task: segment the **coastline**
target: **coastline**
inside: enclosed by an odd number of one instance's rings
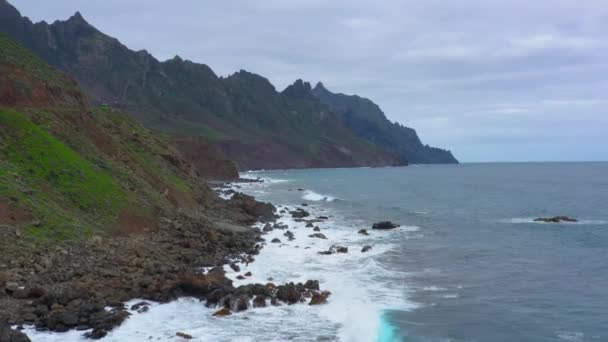
[[[318,306],[309,306],[310,297],[293,305],[283,302],[276,306],[268,302],[265,308],[256,308],[254,298],[249,298],[247,311],[234,312],[229,318],[211,316],[220,308],[207,307],[196,298],[185,296],[166,302],[148,301],[148,310],[139,313],[130,307],[141,302],[143,298],[132,299],[124,304],[131,317],[106,335],[103,341],[144,340],[150,337],[172,340],[177,332],[184,333],[196,340],[208,340],[229,341],[238,337],[245,341],[253,341],[261,332],[270,341],[288,338],[297,341],[317,338],[345,341],[389,340],[393,329],[384,319],[385,309],[415,307],[403,297],[403,289],[378,286],[387,277],[395,277],[396,273],[386,269],[375,259],[393,248],[390,239],[415,230],[414,227],[387,232],[370,232],[370,237],[357,233],[358,228],[370,228],[358,223],[346,223],[339,213],[329,207],[330,202],[322,197],[313,200],[302,200],[301,205],[274,203],[278,216],[274,223],[255,222],[250,229],[261,232],[261,237],[266,240],[253,261],[241,255],[226,261],[222,268],[235,288],[270,283],[280,284],[299,283],[303,284],[311,280],[318,280],[321,291],[331,291],[326,304]],[[237,192],[256,196],[258,200],[266,194],[272,194],[276,185],[298,186],[279,179],[263,179],[263,182],[250,181],[226,183],[216,189],[222,197],[227,198]],[[24,331],[41,341],[52,342],[81,338],[83,332],[73,331],[66,333],[39,333],[31,326]],[[348,253],[318,254],[330,249],[333,245],[342,245],[348,248]],[[305,196],[308,190],[295,188],[290,192],[297,200]],[[294,218],[292,213],[303,211],[309,216]],[[320,232],[327,239],[309,237]],[[244,177],[256,178],[255,174],[245,173]],[[371,250],[361,252],[366,245],[372,246]],[[276,237],[281,243],[271,243]],[[209,272],[208,266],[202,272]]]

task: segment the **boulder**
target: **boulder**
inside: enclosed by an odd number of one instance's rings
[[[309,280],[303,285],[306,289],[313,290],[319,290],[320,286],[319,285],[319,281],[317,280]]]
[[[368,245],[366,246],[364,246],[361,251],[363,253],[365,253],[372,249],[372,247]]]
[[[317,233],[309,235],[310,238],[314,238],[327,239],[327,238],[324,234],[320,233]]]
[[[230,309],[225,307],[213,313],[213,316],[219,317],[223,317],[227,316],[232,315],[232,313]]]
[[[302,296],[300,292],[297,288],[294,283],[288,283],[290,284],[282,285],[277,287],[276,297],[277,299],[287,303],[290,305],[295,304],[299,302]]]
[[[273,231],[273,227],[269,224],[267,223],[263,228],[263,232],[267,232],[265,233],[272,231]]]
[[[11,327],[7,325],[0,325],[0,341],[5,342],[31,342],[27,335],[20,331],[11,329]]]
[[[98,328],[96,328],[91,331],[84,334],[84,335],[86,338],[95,339],[93,340],[101,339],[107,335],[108,331],[104,329]]]
[[[267,221],[272,221],[275,217],[276,208],[272,204],[259,202],[255,200],[253,196],[246,195],[241,193],[235,193],[228,203],[242,210],[246,213],[252,216],[258,220]]]
[[[335,249],[336,253],[348,253],[348,247],[338,246],[336,246]]]
[[[133,305],[132,305],[130,309],[133,311],[137,311],[141,309],[150,305],[148,302],[142,301],[143,302],[139,302]]]
[[[327,302],[327,298],[332,294],[328,291],[319,292],[317,291],[313,291],[312,293],[312,297],[309,303],[309,305],[317,305],[326,304]]]
[[[385,230],[397,228],[400,226],[390,221],[382,221],[373,224],[372,229],[383,230]]]
[[[281,240],[277,238],[275,238],[270,241],[273,243],[281,243]]]
[[[235,272],[240,272],[240,268],[236,263],[232,263],[229,265],[231,269]]]
[[[22,289],[18,289],[13,292],[13,297],[17,299],[33,299],[42,297],[46,294],[46,290],[41,287],[36,286],[32,287],[26,287]]]
[[[255,297],[253,301],[253,307],[256,308],[266,307],[266,297],[262,295],[259,295]]]
[[[236,278],[236,279],[241,280],[247,279],[242,275],[238,275]]]
[[[358,234],[364,235],[368,236],[366,235],[369,235],[368,231],[366,229],[362,229],[358,231]]]
[[[284,235],[285,236],[287,237],[289,241],[291,241],[295,240],[294,234],[290,231],[289,230],[285,232]]]
[[[191,335],[181,332],[177,332],[176,335],[177,337],[181,337],[181,338],[189,340],[193,338]]]
[[[253,274],[249,271],[244,274],[246,277],[251,277],[252,275]]]
[[[178,287],[187,295],[201,298],[219,288],[232,286],[232,281],[223,274],[223,269],[221,272],[212,270],[205,274],[190,274],[182,276],[178,283]]]
[[[300,208],[299,208],[294,211],[290,211],[292,218],[297,218],[301,219],[310,216],[310,213]]]
[[[307,228],[311,228],[314,227],[313,223],[309,222],[308,222],[305,227]]]
[[[316,226],[317,227],[314,227],[313,231],[320,232],[321,228],[320,230],[320,227]]]

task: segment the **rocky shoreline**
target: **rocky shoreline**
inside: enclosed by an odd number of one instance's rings
[[[307,302],[312,305],[325,303],[330,292],[321,292],[318,281],[312,280],[302,283],[272,284],[251,284],[235,287],[222,268],[225,264],[237,269],[236,263],[252,263],[262,247],[262,231],[251,224],[262,222],[276,227],[276,209],[273,205],[256,201],[253,197],[235,192],[229,200],[216,199],[206,204],[204,213],[196,220],[190,215],[164,216],[154,230],[125,236],[103,237],[96,236],[85,241],[66,242],[60,246],[39,246],[30,251],[2,248],[11,252],[0,255],[0,321],[2,341],[28,341],[27,337],[18,331],[25,325],[34,326],[41,331],[63,332],[74,329],[83,331],[84,336],[94,339],[102,338],[110,331],[124,322],[130,315],[128,309],[144,312],[148,309],[146,300],[164,303],[186,296],[200,299],[203,305],[219,309],[215,315],[222,316],[256,307]],[[133,299],[143,299],[136,307],[127,308],[124,303]]]

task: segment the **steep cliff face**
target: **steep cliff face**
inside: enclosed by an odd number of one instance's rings
[[[355,95],[335,94],[326,89],[322,83],[318,83],[313,90],[315,96],[340,116],[341,121],[359,136],[378,145],[386,148],[411,163],[417,164],[440,163],[459,163],[450,151],[423,145],[414,129],[409,128],[397,123],[390,122],[378,105],[368,99]]]
[[[183,60],[179,56],[161,63],[145,51],[131,51],[117,40],[100,32],[92,26],[78,13],[65,21],[33,23],[4,0],[0,0],[0,30],[15,38],[49,63],[74,77],[94,104],[106,104],[123,111],[149,127],[184,137],[204,137],[218,147],[242,169],[261,168],[282,168],[402,165],[404,161],[389,151],[357,136],[350,130],[324,105],[316,100],[308,88],[307,98],[299,96],[302,81],[280,93],[264,77],[242,70],[226,78],[217,77],[208,66]]]

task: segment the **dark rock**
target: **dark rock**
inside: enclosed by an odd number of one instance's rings
[[[299,302],[302,296],[300,292],[293,283],[288,283],[290,284],[282,285],[277,287],[276,298],[291,305]]]
[[[358,231],[358,234],[365,235],[369,235],[368,231],[366,229],[362,229]]]
[[[393,229],[399,227],[399,225],[389,221],[381,221],[383,222],[378,222],[373,224],[372,228],[375,229],[380,230],[384,230]]]
[[[320,233],[317,233],[309,235],[309,237],[314,238],[327,239],[327,238],[324,234]]]
[[[281,240],[277,238],[275,238],[270,241],[273,243],[281,243]]]
[[[253,301],[253,307],[256,308],[266,307],[266,297],[262,295],[259,295],[255,297]]]
[[[193,338],[191,335],[181,332],[177,332],[176,335],[177,337],[181,337],[181,338],[189,340]]]
[[[104,329],[97,328],[95,329],[94,329],[90,332],[85,333],[84,335],[86,338],[95,339],[101,339],[107,335],[108,331]]]
[[[251,277],[252,275],[252,274],[250,271],[244,274],[246,277]]]
[[[178,286],[185,294],[201,298],[219,288],[232,286],[232,281],[225,276],[223,270],[220,272],[211,270],[206,275],[200,274],[191,274],[183,276],[179,281]]]
[[[336,253],[348,253],[348,248],[346,247],[340,246],[336,246],[335,249]]]
[[[20,331],[11,329],[11,327],[7,325],[0,325],[0,341],[3,342],[31,342],[31,341],[27,336],[26,334],[25,334]]]
[[[318,216],[317,219],[320,220],[326,220],[329,218],[326,216]]]
[[[364,246],[361,251],[363,253],[367,252],[372,249],[372,247],[368,245],[369,246]]]
[[[320,227],[316,226],[317,227],[314,227],[313,231],[319,232],[321,230]]]
[[[246,213],[254,217],[258,220],[267,221],[273,220],[275,217],[276,208],[272,204],[259,202],[255,200],[253,196],[246,195],[241,193],[237,193],[228,201],[234,206],[240,208]]]
[[[213,316],[219,317],[223,317],[228,316],[232,314],[231,310],[228,308],[225,307],[219,310],[214,313],[213,312]]]
[[[294,234],[288,230],[288,231],[285,232],[284,235],[285,236],[287,237],[289,241],[291,241],[295,240]]]
[[[303,203],[300,205],[305,207],[309,205],[306,203]]]
[[[301,219],[310,216],[310,213],[300,208],[298,208],[298,209],[294,211],[290,211],[292,218],[297,218]]]
[[[131,306],[131,308],[129,308],[133,311],[136,311],[142,308],[142,307],[146,307],[150,305],[148,302],[142,301],[143,302],[139,302]]]
[[[43,297],[43,296],[47,294],[45,289],[41,287],[27,287],[23,289],[18,289],[13,292],[13,297],[19,299],[31,299]]]
[[[314,227],[313,223],[309,222],[308,222],[305,227],[307,228],[311,228]]]
[[[237,264],[233,263],[232,263],[229,265],[232,270],[236,272],[240,272],[240,268]]]
[[[263,232],[268,232],[273,231],[273,227],[269,224],[267,223],[263,228]]]
[[[247,279],[242,275],[238,275],[236,278],[236,279],[241,280]]]
[[[319,281],[317,280],[308,280],[304,285],[304,286],[306,289],[315,290],[319,290],[320,286],[319,285]]]
[[[551,223],[570,222],[578,222],[578,220],[576,219],[565,216],[554,216],[556,217],[542,218],[538,218],[533,221],[538,222]]]
[[[328,291],[322,291],[324,292],[313,291],[312,293],[312,297],[309,303],[309,305],[317,305],[326,304],[327,302],[327,298],[332,294]]]
[[[50,312],[47,318],[47,326],[50,330],[57,331],[63,331],[65,327],[75,327],[79,321],[78,317],[78,313],[65,308],[63,309],[57,309]]]

